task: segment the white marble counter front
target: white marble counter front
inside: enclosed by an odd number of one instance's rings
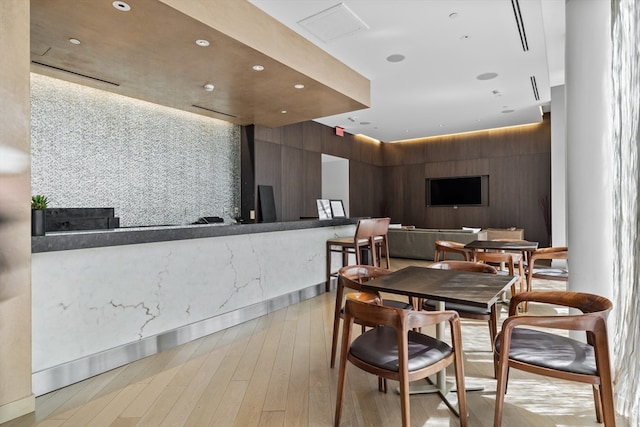
[[[163,346],[177,345],[260,315],[284,305],[323,292],[325,279],[325,241],[331,237],[354,235],[355,225],[347,225],[166,241],[34,253],[32,259],[33,345],[34,393],[41,394],[161,350]]]

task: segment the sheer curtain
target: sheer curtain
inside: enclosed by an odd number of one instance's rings
[[[617,406],[617,411],[629,419],[632,426],[640,425],[640,310],[638,302],[640,295],[640,213],[638,201],[640,197],[640,160],[638,146],[640,142],[639,125],[640,113],[640,7],[636,0],[612,0],[612,43],[613,109],[614,185],[614,248],[616,259],[614,267],[614,312],[612,320],[616,326],[613,339],[615,376],[614,380]]]

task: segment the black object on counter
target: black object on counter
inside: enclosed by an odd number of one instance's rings
[[[223,218],[215,216],[211,217],[202,217],[197,220],[194,224],[205,224],[218,223],[222,223],[224,222]]]
[[[46,208],[46,231],[62,231],[85,230],[113,229],[119,227],[119,218],[114,216],[114,208]]]

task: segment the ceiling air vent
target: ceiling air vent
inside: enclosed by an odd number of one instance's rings
[[[192,107],[193,107],[211,112],[229,117],[236,118],[237,118],[237,116],[230,114],[221,112],[208,108],[200,106],[193,104]]]
[[[539,92],[538,91],[537,84],[535,76],[530,76],[530,79],[534,96],[535,100],[538,101],[540,100]]]
[[[34,64],[42,66],[60,71],[71,74],[103,83],[109,84],[115,86],[120,86],[120,84],[116,83],[106,80],[91,76],[62,68],[50,65],[36,61],[30,61]]]
[[[301,20],[296,22],[306,30],[321,40],[326,43],[333,41],[339,38],[359,32],[368,30],[369,26],[345,5],[341,2],[331,7]]]
[[[530,50],[528,44],[527,39],[519,3],[519,0],[511,0],[512,5],[517,26],[523,50],[526,52]]]

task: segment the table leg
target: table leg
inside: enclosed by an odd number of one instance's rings
[[[446,376],[446,369],[437,373],[434,378],[429,378],[427,384],[414,382],[410,386],[409,394],[417,394],[438,393],[443,401],[453,413],[459,416],[458,404],[455,383],[447,383]],[[440,323],[436,325],[436,338],[443,340],[445,336],[445,323]],[[484,391],[484,385],[472,386],[466,385],[465,391]],[[445,307],[445,303],[437,300],[436,305],[436,310],[440,311],[444,311]],[[399,389],[396,390],[399,394]]]

